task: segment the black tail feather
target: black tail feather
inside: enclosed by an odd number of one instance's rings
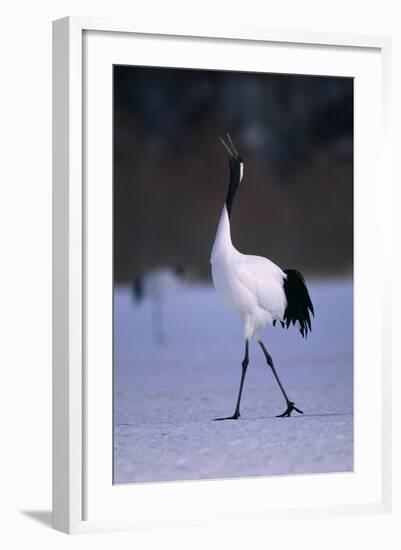
[[[306,338],[308,333],[312,331],[310,313],[314,316],[314,310],[303,275],[295,270],[289,269],[283,271],[287,276],[284,282],[284,290],[287,301],[287,306],[284,315],[284,322],[287,329],[291,324],[295,325],[298,321],[301,335]]]

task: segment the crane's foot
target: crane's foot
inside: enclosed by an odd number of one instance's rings
[[[214,419],[215,421],[230,420],[237,420],[240,416],[239,412],[237,412],[232,415],[233,416],[218,418]]]
[[[290,417],[292,412],[292,411],[296,410],[295,411],[301,414],[304,412],[297,408],[293,402],[288,401],[287,405],[287,409],[281,414],[277,415],[277,417],[282,417],[280,418],[286,417]]]

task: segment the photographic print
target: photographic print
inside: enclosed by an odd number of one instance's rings
[[[342,472],[353,471],[353,79],[330,76],[258,73],[115,65],[113,69],[113,349],[113,479],[116,484]]]

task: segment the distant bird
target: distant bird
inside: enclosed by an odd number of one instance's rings
[[[235,196],[243,177],[244,163],[227,132],[228,143],[220,138],[229,155],[230,176],[227,195],[222,211],[211,253],[212,276],[215,288],[224,303],[241,316],[243,324],[243,333],[245,341],[245,354],[242,363],[242,371],[236,407],[233,415],[215,420],[239,419],[240,415],[240,405],[243,386],[249,361],[249,342],[251,338],[258,342],[279,386],[285,400],[287,408],[279,417],[290,417],[293,411],[304,414],[288,397],[280,380],[270,355],[260,337],[260,330],[267,325],[275,325],[277,321],[288,328],[290,324],[297,325],[303,338],[311,329],[310,311],[314,316],[314,309],[302,274],[295,270],[289,269],[283,271],[269,259],[262,257],[242,254],[232,244],[230,230],[230,220],[232,207]]]
[[[165,302],[168,297],[180,288],[183,282],[185,271],[184,266],[180,259],[175,258],[170,266],[162,267],[151,270],[136,277],[133,282],[132,287],[132,294],[137,303],[146,299],[149,300],[152,306],[152,328],[155,340],[159,344],[164,344],[166,340],[164,321],[164,312]]]

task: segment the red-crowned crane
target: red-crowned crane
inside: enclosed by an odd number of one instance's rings
[[[271,357],[260,337],[260,330],[267,325],[275,325],[277,321],[288,328],[292,324],[297,325],[304,338],[311,329],[310,311],[314,316],[314,309],[302,274],[295,270],[289,269],[284,271],[267,258],[240,253],[233,245],[231,240],[230,225],[231,210],[236,193],[242,180],[244,164],[233,143],[229,134],[227,133],[228,142],[221,140],[229,155],[230,176],[227,195],[222,211],[211,253],[212,278],[216,290],[224,303],[241,316],[243,324],[243,333],[245,341],[245,353],[242,363],[242,371],[236,407],[233,415],[215,420],[239,419],[240,415],[240,405],[243,386],[249,361],[249,343],[251,339],[258,342],[279,386],[286,402],[286,410],[278,417],[290,417],[293,411],[304,414],[289,398],[280,380]]]
[[[137,276],[134,280],[132,286],[132,293],[136,302],[140,302],[147,298],[151,304],[153,334],[156,342],[160,345],[166,344],[165,323],[164,314],[166,299],[184,287],[184,281],[185,269],[183,264],[179,258],[175,258],[170,266],[160,267],[149,271]]]

